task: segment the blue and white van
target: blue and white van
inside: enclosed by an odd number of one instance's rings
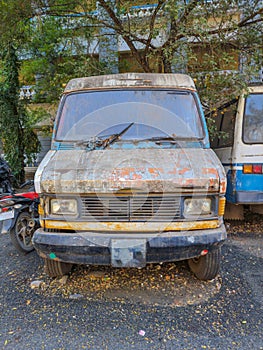
[[[230,101],[222,105],[215,111],[216,115],[215,119],[217,128],[222,135],[211,141],[211,145],[221,161],[226,171],[227,177],[227,190],[226,194],[227,204],[227,208],[225,214],[225,219],[243,219],[244,215],[243,211],[244,205],[248,205],[252,211],[259,213],[263,213],[263,85],[249,86],[249,91]]]

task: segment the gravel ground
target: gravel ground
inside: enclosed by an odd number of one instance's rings
[[[221,275],[211,282],[198,281],[190,272],[185,261],[174,264],[150,265],[140,270],[132,270],[77,266],[70,276],[59,279],[51,279],[43,273],[42,262],[35,252],[25,255],[19,255],[12,246],[8,235],[0,235],[0,349],[115,349],[159,349],[263,349],[262,323],[263,319],[263,274],[262,270],[263,252],[263,217],[253,215],[248,217],[244,225],[231,225],[227,223],[229,238],[223,248]],[[33,289],[31,283],[35,281],[41,281],[40,287]]]

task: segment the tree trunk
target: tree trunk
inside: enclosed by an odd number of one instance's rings
[[[162,60],[163,61],[164,73],[172,73],[172,71],[171,60],[163,55]]]

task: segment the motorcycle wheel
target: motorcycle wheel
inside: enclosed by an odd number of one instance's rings
[[[35,249],[34,248],[32,243],[32,239],[35,229],[35,225],[34,221],[31,216],[28,212],[23,212],[18,215],[16,222],[12,229],[10,231],[10,237],[12,242],[14,246],[18,251],[24,253],[28,253]]]

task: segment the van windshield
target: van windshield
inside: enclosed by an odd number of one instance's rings
[[[243,130],[243,141],[250,144],[257,143],[263,143],[263,93],[254,93],[256,94],[251,94],[246,98],[244,115]]]
[[[191,92],[176,90],[146,90],[140,89],[118,90],[113,90],[72,93],[65,96],[62,102],[55,138],[60,141],[87,141],[97,138],[101,139],[120,134],[118,140],[133,141],[137,141],[161,137],[170,137],[174,139],[202,139],[204,135],[201,119],[195,98]]]

